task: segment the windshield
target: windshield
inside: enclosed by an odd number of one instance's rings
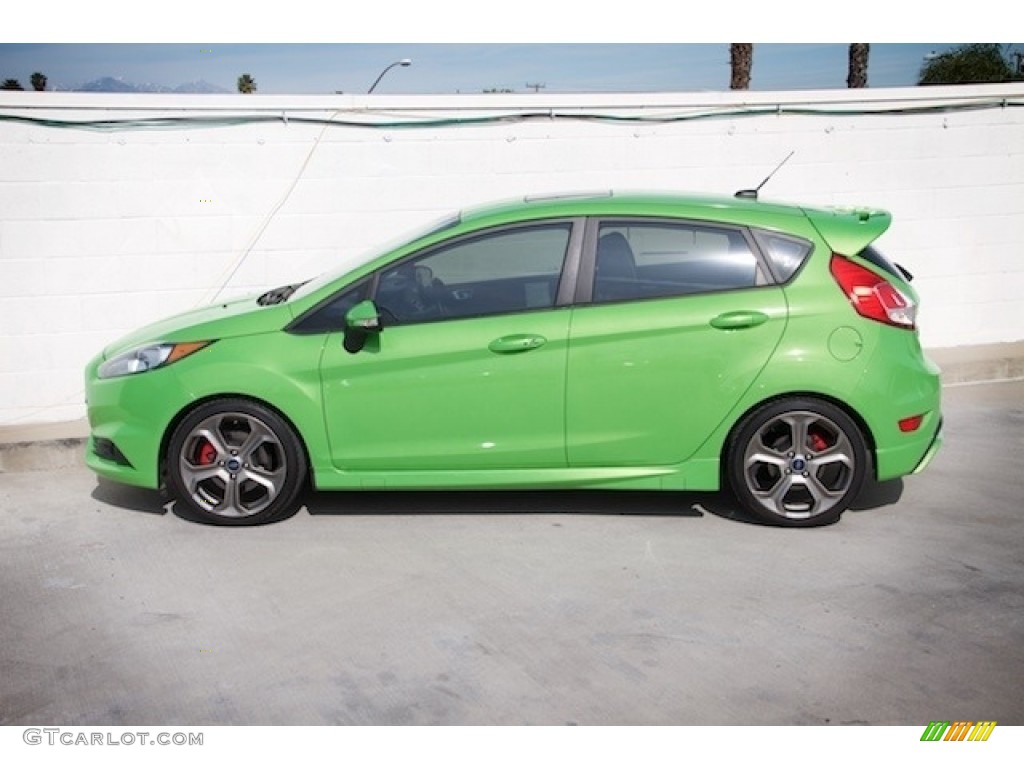
[[[300,284],[287,297],[300,300],[376,257],[407,243],[432,235],[454,226],[460,222],[461,218],[459,214],[449,215],[426,226],[413,231],[382,246],[377,246],[370,250],[348,256],[335,264],[333,268],[310,280]]]

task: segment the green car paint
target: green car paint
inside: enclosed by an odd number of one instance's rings
[[[830,273],[830,255],[838,253],[893,286],[915,305],[919,298],[905,279],[857,256],[892,222],[888,213],[872,210],[826,211],[737,199],[651,195],[609,195],[503,204],[468,213],[341,275],[313,280],[279,303],[259,304],[253,296],[198,309],[141,329],[105,349],[85,369],[90,431],[86,462],[98,475],[145,488],[158,488],[180,467],[189,477],[174,485],[183,504],[213,522],[256,523],[282,517],[294,503],[227,510],[207,494],[180,493],[199,478],[219,473],[225,487],[240,480],[206,460],[205,426],[191,424],[223,405],[257,434],[267,426],[294,436],[313,486],[322,490],[573,487],[715,491],[730,471],[726,458],[759,414],[779,402],[820,404],[822,426],[847,423],[832,408],[849,417],[868,460],[839,485],[851,493],[867,471],[881,481],[921,470],[941,444],[939,372],[921,351],[916,331],[860,316]],[[651,242],[678,225],[692,227],[693,239],[721,237],[733,245],[721,259],[747,259],[756,273],[749,284],[643,297],[598,297],[600,266],[593,255],[602,232],[641,233]],[[516,243],[546,228],[567,232],[562,276],[494,281],[526,299],[521,308],[493,311],[485,303],[426,321],[397,321],[375,313],[385,285],[406,265],[417,268],[408,290],[442,292],[446,312],[494,286],[474,281],[473,243]],[[141,373],[103,377],[101,366],[144,345],[211,341],[207,346]],[[833,520],[852,499],[847,494],[820,516],[810,502],[795,504],[793,514],[751,509],[776,523],[800,525]],[[795,273],[783,276],[762,245],[771,234],[804,245]],[[251,467],[250,494],[281,487],[280,458]],[[464,282],[433,286],[421,263],[435,264]],[[685,258],[650,248],[651,264],[627,279],[666,270],[658,260]],[[227,458],[228,442],[210,438],[219,456]],[[900,421],[919,416],[917,428],[903,432]],[[271,412],[245,410],[246,402]]]
[[[466,319],[386,329],[381,336],[381,350],[351,355],[338,343],[327,343],[323,358],[323,407],[334,468],[339,471],[478,470],[565,468],[564,424],[565,366],[571,309],[525,314],[511,327],[507,316]],[[544,342],[535,349],[522,352],[493,352],[493,341],[524,332]]]
[[[777,346],[786,326],[786,307],[782,289],[776,285],[747,290],[738,306],[736,293],[728,292],[579,308],[574,312],[572,340],[567,369],[566,430],[569,465],[576,467],[678,465],[691,457],[752,385]],[[742,331],[714,327],[714,318],[722,318],[737,308],[761,314],[767,320]]]

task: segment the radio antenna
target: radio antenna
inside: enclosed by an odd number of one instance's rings
[[[756,188],[737,191],[734,196],[737,198],[757,200],[759,191],[782,167],[795,153],[794,149],[772,170]]]

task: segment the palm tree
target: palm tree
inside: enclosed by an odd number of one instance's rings
[[[46,91],[47,77],[43,74],[39,72],[36,72],[31,75],[30,81],[32,86],[35,91]]]
[[[867,87],[867,75],[869,51],[870,44],[850,44],[849,48],[847,84],[849,88],[862,88]]]
[[[14,79],[5,79],[0,87],[0,90],[10,90],[23,91],[24,89],[21,85],[18,80]]]
[[[749,43],[730,44],[731,81],[730,88],[736,90],[744,90],[749,88],[752,65],[752,56],[753,44]]]
[[[238,77],[237,88],[240,93],[249,94],[257,92],[257,84],[250,74],[246,73]]]

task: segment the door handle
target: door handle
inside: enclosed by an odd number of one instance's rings
[[[518,334],[501,337],[492,341],[488,347],[492,352],[505,354],[523,352],[535,349],[543,345],[547,340],[545,337],[533,334]]]
[[[713,318],[709,323],[715,328],[724,330],[739,329],[754,327],[764,323],[769,319],[768,315],[758,311],[741,310],[723,313]]]

